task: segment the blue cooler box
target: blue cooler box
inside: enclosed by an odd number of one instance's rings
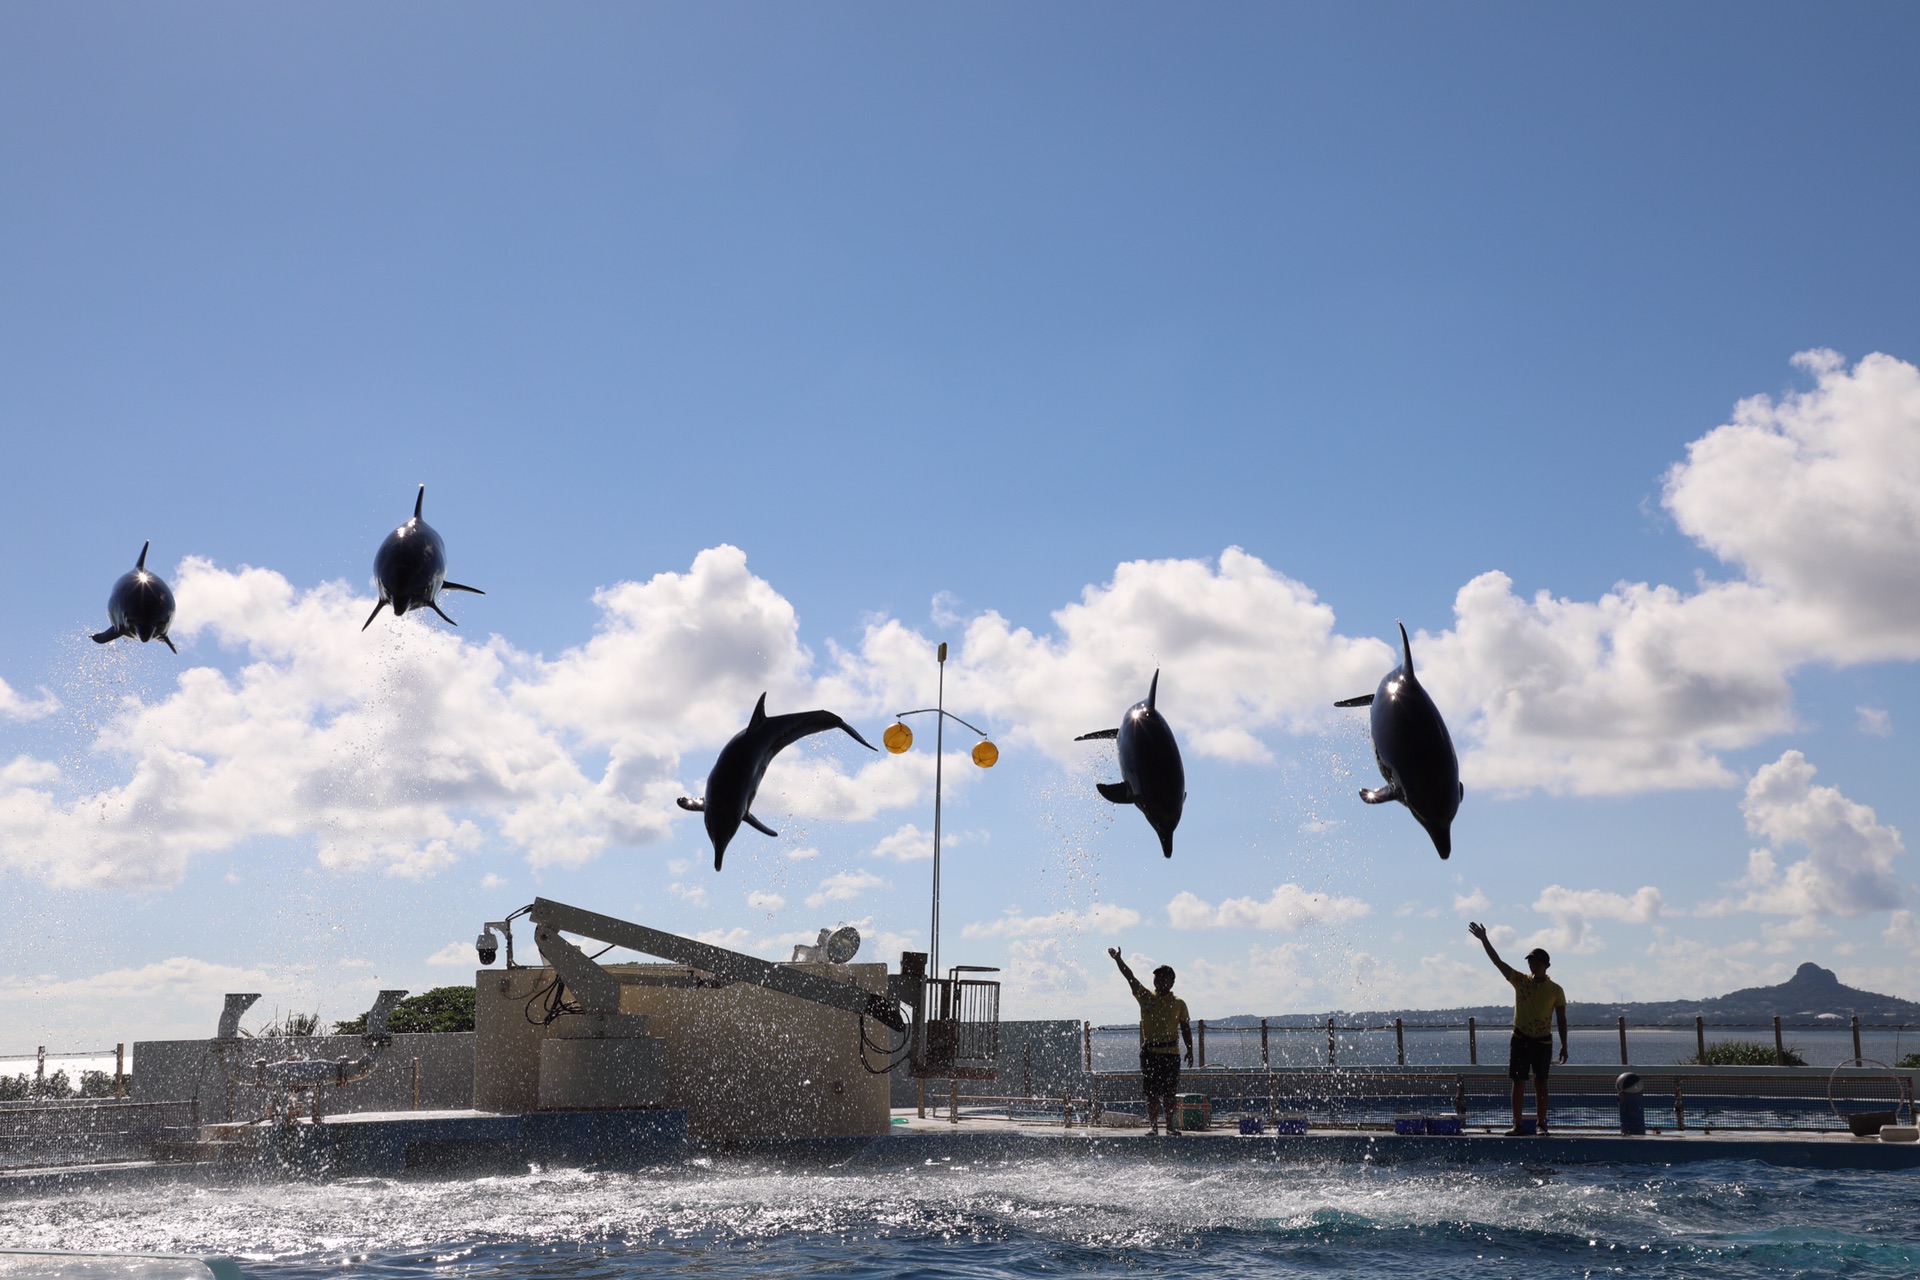
[[[1426,1118],[1425,1131],[1428,1135],[1439,1136],[1460,1136],[1463,1131],[1461,1118],[1455,1114],[1450,1116],[1434,1116]]]
[[[1394,1117],[1393,1130],[1395,1134],[1404,1136],[1423,1135],[1426,1131],[1426,1118],[1422,1116],[1411,1116],[1403,1115]]]

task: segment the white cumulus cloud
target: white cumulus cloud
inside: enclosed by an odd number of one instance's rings
[[[887,883],[882,878],[867,870],[837,873],[821,881],[818,891],[808,896],[805,903],[810,907],[817,908],[829,902],[850,901],[868,890],[881,887]]]
[[[1769,841],[1767,848],[1750,851],[1746,875],[1735,887],[1735,894],[1706,908],[1710,914],[1744,911],[1801,917],[1855,916],[1903,907],[1907,894],[1894,869],[1905,848],[1898,830],[1879,822],[1873,808],[1848,799],[1835,787],[1814,785],[1815,769],[1798,750],[1790,750],[1758,771],[1747,787],[1743,808],[1748,831]],[[1806,848],[1807,856],[1782,867],[1778,851],[1795,846]]]
[[[1178,929],[1246,928],[1291,931],[1315,925],[1340,923],[1367,915],[1373,908],[1363,900],[1307,890],[1296,884],[1288,883],[1277,886],[1265,901],[1245,897],[1225,899],[1217,907],[1184,890],[1167,904],[1169,922]]]
[[[1045,915],[1025,916],[1012,912],[990,921],[969,923],[962,929],[962,937],[970,939],[997,937],[1022,938],[1052,937],[1067,933],[1090,932],[1105,934],[1116,933],[1138,924],[1141,918],[1137,911],[1117,904],[1095,903],[1084,911],[1066,908]]]

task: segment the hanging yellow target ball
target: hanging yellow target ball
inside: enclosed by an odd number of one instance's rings
[[[900,755],[910,749],[913,741],[913,735],[909,727],[902,723],[896,722],[883,732],[883,743],[889,752]]]
[[[974,746],[971,753],[974,763],[981,768],[991,768],[997,761],[999,757],[998,748],[990,741],[984,740]]]

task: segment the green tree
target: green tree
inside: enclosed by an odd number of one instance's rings
[[[1906,1054],[1895,1064],[1898,1069],[1911,1069],[1920,1070],[1920,1052]]]
[[[1723,1040],[1707,1045],[1705,1056],[1695,1055],[1682,1060],[1680,1065],[1733,1066],[1768,1066],[1779,1065],[1803,1067],[1809,1064],[1793,1045],[1786,1046],[1782,1054],[1777,1054],[1772,1045],[1752,1040]]]
[[[437,1032],[464,1032],[474,1030],[476,1001],[474,986],[466,985],[439,987],[401,1001],[389,1016],[388,1029],[396,1033]],[[336,1022],[334,1030],[337,1035],[358,1035],[366,1033],[366,1014],[353,1019]]]

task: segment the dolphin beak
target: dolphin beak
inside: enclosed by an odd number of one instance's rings
[[[1450,857],[1451,849],[1450,826],[1427,826],[1423,823],[1427,830],[1441,859],[1445,860]]]

